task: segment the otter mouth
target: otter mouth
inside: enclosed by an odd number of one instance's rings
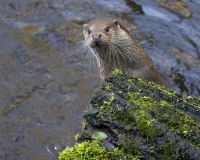
[[[89,45],[93,48],[95,48],[103,45],[101,41],[91,41],[93,42]]]

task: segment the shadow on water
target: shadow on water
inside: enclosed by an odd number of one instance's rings
[[[200,44],[197,43],[200,37],[199,26],[200,6],[192,1],[186,4],[184,13],[167,7],[171,5],[162,2],[137,0],[133,1],[126,0],[112,1],[104,1],[86,0],[82,1],[44,0],[36,2],[32,0],[28,1],[18,1],[14,0],[10,2],[3,0],[0,3],[0,73],[0,86],[1,90],[0,97],[0,114],[1,118],[0,123],[0,160],[13,160],[15,159],[26,160],[56,159],[57,153],[63,149],[66,145],[72,145],[75,143],[74,136],[81,128],[81,116],[87,105],[94,91],[98,86],[98,72],[95,68],[95,64],[86,63],[85,59],[88,55],[82,50],[76,55],[71,54],[77,49],[77,42],[83,39],[82,32],[82,24],[94,17],[107,16],[112,16],[120,19],[137,39],[154,61],[156,66],[163,75],[170,77],[172,85],[172,89],[187,95],[200,95],[200,89],[199,85],[200,79],[200,67],[199,52]],[[192,10],[192,17],[184,17],[185,12]]]

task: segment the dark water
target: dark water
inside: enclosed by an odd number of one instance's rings
[[[91,97],[98,85],[98,72],[95,68],[95,64],[86,61],[86,53],[79,51],[79,54],[74,54],[79,41],[83,39],[82,32],[82,24],[87,22],[94,17],[107,16],[117,17],[121,21],[132,31],[132,35],[136,37],[154,61],[156,66],[163,75],[170,78],[171,88],[186,95],[200,96],[200,42],[200,4],[196,1],[185,1],[187,8],[193,12],[192,17],[187,19],[175,12],[160,6],[156,1],[149,1],[139,0],[135,1],[123,0],[116,1],[94,0],[46,0],[36,1],[32,0],[12,1],[1,0],[0,3],[0,116],[0,160],[55,160],[58,152],[62,150],[65,146],[75,144],[74,135],[80,131],[81,127],[81,116],[87,105]]]

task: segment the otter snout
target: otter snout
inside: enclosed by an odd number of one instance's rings
[[[93,40],[96,41],[100,41],[102,36],[101,34],[93,34],[92,37]]]
[[[93,20],[88,23],[83,25],[83,33],[85,37],[85,42],[86,40],[87,45],[93,48],[98,47],[107,47],[108,43],[110,43],[111,40],[112,42],[112,37],[111,37],[115,31],[116,30],[119,28],[118,22],[117,21],[110,18],[106,18],[105,16],[105,18]]]
[[[102,34],[98,33],[99,34],[92,34],[91,37],[91,41],[90,45],[91,47],[95,47],[101,45],[102,43]]]

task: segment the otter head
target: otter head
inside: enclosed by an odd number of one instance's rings
[[[113,20],[112,18],[108,18],[107,17],[103,18],[95,19],[91,21],[87,24],[84,24],[83,27],[83,32],[85,39],[86,44],[91,47],[94,48],[96,48],[108,45],[111,40],[113,35],[117,30],[119,28],[119,24],[117,20]]]

